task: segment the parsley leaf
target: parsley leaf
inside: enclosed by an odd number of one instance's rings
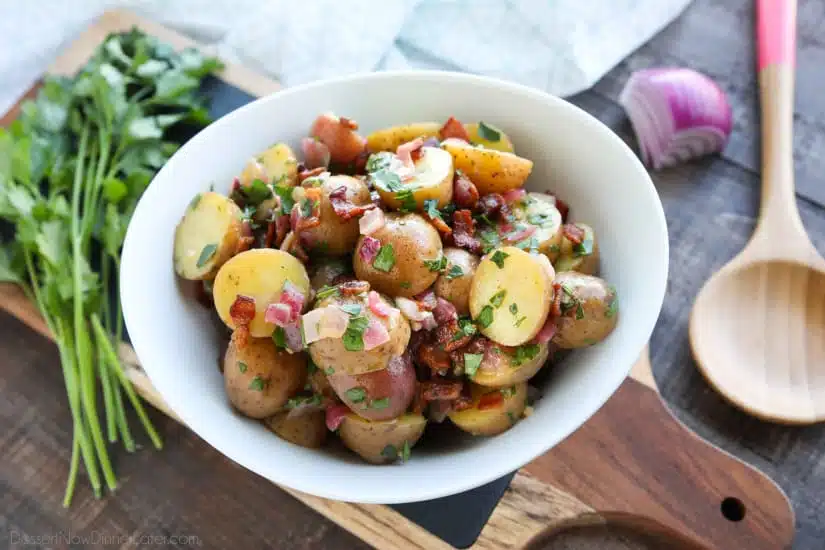
[[[437,205],[438,203],[437,199],[428,199],[423,202],[424,210],[429,217],[433,219],[443,219],[441,213],[438,209]]]
[[[338,307],[350,315],[354,316],[360,314],[362,309],[360,304],[342,304]]]
[[[400,201],[399,212],[406,213],[415,211],[417,206],[416,202],[413,195],[412,190],[408,189],[403,189],[395,192],[395,196],[396,200]]]
[[[280,198],[281,206],[281,215],[289,215],[294,205],[294,201],[292,197],[293,188],[279,184],[274,186],[274,193]]]
[[[381,246],[372,264],[375,269],[384,272],[389,272],[395,264],[396,260],[394,250],[392,244],[389,243]]]
[[[287,349],[286,337],[284,329],[276,326],[273,332],[272,337],[274,343],[276,347],[283,349]]]
[[[366,390],[361,387],[355,387],[348,389],[345,393],[345,397],[349,400],[354,403],[358,403],[363,401],[366,397]]]
[[[464,371],[468,377],[473,378],[475,375],[482,362],[484,355],[480,354],[464,353],[463,357],[464,359]]]
[[[204,267],[209,260],[214,256],[217,250],[218,244],[212,243],[204,246],[200,254],[196,264],[198,268]]]
[[[520,366],[524,363],[536,357],[540,350],[540,346],[537,344],[526,344],[516,348],[514,355],[511,358],[511,366],[516,367]]]
[[[494,312],[493,308],[489,305],[485,305],[480,312],[476,321],[480,327],[485,328],[489,326],[493,322]]]
[[[399,283],[399,286],[402,288],[407,289],[411,288],[412,284],[408,281],[403,281]]]
[[[507,293],[505,289],[502,289],[490,298],[490,303],[496,308],[500,307]]]
[[[350,317],[347,328],[343,336],[343,343],[346,350],[351,351],[362,351],[364,347],[363,334],[369,322],[369,319],[363,316]]]
[[[578,302],[576,308],[576,319],[579,320],[584,319],[585,316],[581,302]]]
[[[439,272],[443,271],[446,267],[447,263],[447,258],[443,255],[435,260],[424,260],[423,262],[426,267],[432,272]]]
[[[391,444],[387,444],[382,450],[380,454],[384,458],[388,460],[395,460],[398,456],[398,452],[395,446]]]
[[[259,376],[257,374],[249,384],[248,389],[255,391],[263,391],[267,384],[265,380]]]
[[[407,462],[409,460],[411,452],[411,448],[409,442],[410,441],[405,440],[402,449],[400,453],[400,457],[402,461],[403,462]]]
[[[507,257],[510,255],[501,251],[495,251],[491,257],[491,261],[495,263],[499,268],[503,268],[504,262]]]
[[[471,336],[475,335],[477,331],[476,327],[472,320],[465,318],[460,318],[458,321],[458,326],[460,333],[456,339],[461,339],[462,335]]]
[[[490,142],[497,142],[501,140],[501,134],[498,130],[487,124],[482,121],[478,122],[478,135],[483,139]]]
[[[294,409],[303,406],[312,406],[321,405],[322,401],[322,396],[314,393],[311,395],[300,395],[289,398],[285,406],[286,409]]]
[[[337,296],[339,293],[339,289],[335,286],[331,286],[325,285],[316,292],[316,300],[319,301],[331,296]]]
[[[518,307],[516,303],[514,302],[509,306],[509,310],[511,314],[516,315],[518,314]]]
[[[242,361],[238,361],[237,364],[238,368],[241,373],[245,373],[247,371],[248,367],[246,363]]]
[[[373,409],[384,409],[388,407],[390,402],[390,397],[385,397],[383,398],[370,400],[369,407]]]
[[[446,276],[446,280],[452,280],[456,278],[460,277],[464,275],[464,271],[461,267],[457,265],[453,265],[449,270]]]
[[[605,317],[610,318],[614,317],[618,312],[619,305],[618,302],[618,297],[615,292],[615,288],[610,287],[613,291],[613,296],[605,312]]]

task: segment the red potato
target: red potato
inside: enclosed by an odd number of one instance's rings
[[[366,420],[375,421],[388,420],[402,415],[408,408],[414,396],[416,388],[415,371],[408,354],[391,358],[386,369],[355,375],[340,373],[328,376],[329,383],[340,399],[355,413]]]
[[[354,121],[328,113],[321,115],[313,122],[309,134],[326,145],[330,152],[330,158],[333,163],[351,163],[365,150],[366,140],[356,132],[358,126]]]

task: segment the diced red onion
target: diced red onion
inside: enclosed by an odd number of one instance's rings
[[[386,303],[377,292],[371,290],[368,294],[368,306],[375,315],[386,318],[392,315],[397,310]]]
[[[454,305],[450,302],[438,296],[437,300],[437,304],[433,312],[435,321],[440,325],[445,324],[458,319],[458,314]]]
[[[292,320],[292,309],[288,304],[282,303],[274,303],[268,305],[265,314],[265,322],[277,325],[275,326],[283,327],[287,326]]]
[[[414,296],[415,301],[417,301],[420,309],[427,311],[431,311],[435,309],[437,305],[436,295],[432,289],[428,289]]]
[[[331,431],[334,431],[338,429],[346,416],[349,412],[349,408],[345,405],[341,404],[331,405],[326,408],[325,419],[327,428]]]
[[[526,194],[526,190],[519,188],[508,191],[502,195],[503,199],[508,203],[516,201],[522,199]]]
[[[381,243],[379,240],[369,236],[366,236],[363,240],[362,244],[358,252],[362,260],[370,265],[377,255],[381,247]]]
[[[424,139],[423,147],[432,147],[436,148],[440,147],[440,143],[437,137],[430,137],[425,140]]]
[[[657,170],[706,155],[722,151],[727,144],[732,128],[732,111],[725,93],[713,80],[694,70],[683,68],[659,68],[638,71],[632,74],[618,100],[627,113],[637,138],[643,162]]]
[[[292,352],[297,352],[303,350],[303,339],[300,324],[299,322],[295,322],[283,327],[288,350]]]
[[[431,330],[438,327],[432,312],[422,310],[419,302],[403,297],[396,297],[395,301],[402,314],[411,322],[411,327],[414,331],[418,331],[422,329]]]
[[[386,220],[384,212],[381,208],[373,208],[366,211],[359,220],[359,230],[362,235],[370,235],[385,226]]]
[[[546,344],[552,339],[555,334],[556,330],[556,325],[555,318],[549,315],[545,323],[534,338],[532,343],[539,344]]]
[[[305,303],[305,295],[294,285],[287,279],[283,286],[279,302],[288,305],[291,309],[292,315],[291,320],[296,320],[302,311]]]
[[[304,157],[304,166],[309,170],[320,167],[328,167],[330,162],[331,156],[329,147],[322,142],[314,138],[306,137],[301,140],[301,146]]]
[[[389,341],[390,337],[389,333],[383,322],[377,320],[373,318],[369,322],[363,334],[364,351],[369,351]]]
[[[413,164],[412,155],[413,152],[419,150],[424,145],[424,141],[420,136],[408,142],[402,144],[397,147],[396,155],[402,163],[406,165]]]
[[[497,231],[501,237],[510,233],[514,230],[514,226],[512,224],[508,223],[502,223],[498,225],[497,230]]]
[[[523,228],[517,231],[512,232],[505,235],[505,239],[509,242],[514,243],[519,242],[531,236],[536,230],[536,226],[532,225],[528,225]]]

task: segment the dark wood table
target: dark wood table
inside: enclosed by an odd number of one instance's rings
[[[96,500],[84,482],[79,483],[73,506],[67,511],[61,505],[71,446],[71,425],[56,351],[50,342],[5,313],[0,316],[0,545],[13,548],[161,547],[250,548],[364,548],[368,546],[267,482],[223,458],[185,428],[155,413],[153,419],[164,435],[166,446],[162,452],[143,450],[131,456],[121,450],[114,453],[121,485],[115,497]],[[764,470],[784,488],[794,503],[798,530],[794,548],[820,550],[825,546],[825,427],[788,428],[762,423],[732,408],[713,392],[694,367],[688,343],[687,322],[690,305],[703,282],[744,246],[754,226],[759,197],[759,132],[754,61],[752,0],[695,0],[685,14],[607,75],[591,90],[571,99],[631,141],[628,122],[615,100],[632,70],[665,65],[694,67],[717,80],[731,97],[736,130],[724,155],[653,175],[665,205],[671,239],[671,273],[666,300],[651,346],[655,375],[663,395],[679,417],[702,436]],[[818,248],[825,253],[825,33],[825,0],[800,0],[795,145],[798,201],[804,223]],[[623,533],[599,531],[566,534],[552,544],[552,548],[637,548]],[[87,536],[92,544],[84,545],[78,536]]]

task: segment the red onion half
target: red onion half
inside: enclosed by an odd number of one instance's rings
[[[724,91],[710,78],[691,69],[679,68],[659,68],[636,71],[632,74],[621,94],[619,100],[630,120],[637,138],[644,163],[656,170],[710,154],[722,151],[727,144],[732,128],[732,111]]]

